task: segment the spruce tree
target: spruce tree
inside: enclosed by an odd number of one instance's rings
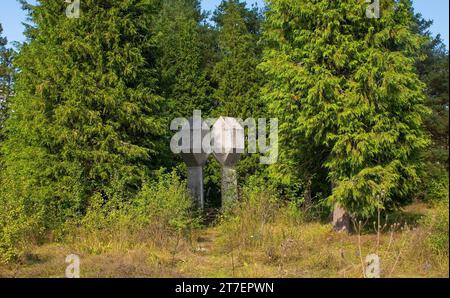
[[[175,156],[170,150],[170,140],[173,134],[170,130],[170,122],[174,119],[180,117],[191,118],[194,110],[201,110],[205,117],[211,111],[211,87],[207,76],[208,72],[207,68],[211,67],[205,59],[205,54],[209,49],[202,34],[210,32],[209,27],[204,23],[205,15],[202,13],[199,0],[159,0],[158,5],[158,12],[154,23],[155,37],[157,48],[156,68],[159,85],[159,91],[164,99],[164,109],[163,113],[165,121],[164,126],[165,141],[159,151],[161,164],[165,167],[169,168],[181,163],[181,156]]]
[[[12,49],[8,49],[7,46],[8,42],[6,37],[2,37],[3,29],[0,23],[0,142],[4,139],[2,132],[7,115],[7,105],[8,101],[12,94],[12,83],[14,71],[12,64],[12,60],[14,52]]]
[[[448,171],[449,149],[449,70],[448,51],[440,36],[433,37],[429,29],[433,21],[427,21],[419,13],[416,17],[415,31],[428,41],[423,45],[421,52],[423,58],[416,63],[418,72],[421,79],[426,85],[425,93],[427,98],[425,102],[426,106],[430,108],[432,112],[424,118],[424,125],[431,138],[432,142],[430,146],[423,151],[424,165],[422,172],[422,185],[423,197],[428,200],[434,200],[448,197]]]
[[[157,33],[158,53],[157,63],[161,86],[161,92],[165,99],[168,106],[169,121],[179,116],[186,117],[192,116],[194,110],[201,110],[206,114],[210,109],[210,87],[204,69],[203,50],[201,33],[203,28],[202,24],[204,17],[200,9],[200,3],[196,0],[167,0],[160,3],[158,19],[155,25]]]
[[[296,157],[317,155],[313,165],[306,165],[312,169],[324,169],[332,192],[328,199],[330,204],[343,209],[335,228],[349,229],[348,213],[354,216],[370,216],[377,211],[397,206],[407,200],[418,183],[417,166],[417,153],[428,144],[422,129],[422,119],[427,110],[424,106],[423,84],[415,73],[415,59],[423,40],[411,30],[414,20],[410,0],[382,1],[380,18],[366,18],[367,4],[362,0],[329,1],[325,0],[311,1],[270,0],[268,4],[267,22],[265,30],[266,49],[264,60],[261,66],[270,79],[266,89],[271,111],[280,117],[282,161],[280,174],[289,177],[297,177],[303,164],[295,162]]]
[[[244,120],[250,117],[256,119],[267,116],[265,112],[265,106],[260,97],[260,90],[262,83],[262,76],[257,67],[261,60],[261,48],[258,43],[260,36],[260,29],[262,21],[262,16],[257,6],[248,9],[246,2],[238,0],[223,0],[214,13],[212,19],[214,21],[217,34],[218,61],[214,66],[212,73],[212,84],[215,88],[213,95],[214,105],[213,116],[221,116],[234,117]],[[259,164],[259,156],[255,154],[244,154],[237,166],[237,170],[240,184],[247,182],[249,176],[259,172],[263,169]],[[216,181],[220,181],[219,167],[213,164],[207,169]]]
[[[252,117],[257,118],[256,113],[263,113],[259,98],[259,91],[262,80],[261,76],[257,70],[257,66],[260,62],[261,51],[257,43],[260,36],[259,33],[261,18],[257,8],[251,10],[246,7],[246,3],[239,0],[223,0],[215,13],[213,19],[217,25],[218,33],[218,44],[220,60],[215,66],[213,73],[213,81],[217,87],[214,93],[214,97],[216,108],[215,114],[225,115],[231,117],[237,117],[244,120],[248,117]]]
[[[106,1],[83,0],[79,18],[69,18],[65,13],[68,4],[61,1],[43,0],[36,6],[30,6],[33,25],[27,31],[29,42],[22,47],[15,64],[21,70],[17,77],[15,95],[10,104],[12,111],[6,126],[7,139],[1,148],[5,158],[5,179],[0,191],[5,208],[20,210],[20,216],[12,219],[7,224],[18,226],[21,217],[35,224],[34,234],[57,225],[69,217],[82,214],[89,198],[98,193],[105,202],[112,199],[127,200],[141,187],[141,183],[160,162],[157,157],[161,144],[161,136],[164,130],[160,107],[162,100],[157,91],[155,32],[151,31],[155,10],[154,0]]]

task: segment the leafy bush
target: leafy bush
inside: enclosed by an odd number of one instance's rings
[[[143,225],[147,224],[156,223],[171,231],[179,231],[192,228],[197,227],[200,222],[200,218],[196,213],[194,209],[193,200],[187,195],[186,186],[174,172],[170,174],[159,174],[159,179],[155,182],[145,184],[141,191],[137,196],[133,202],[131,210],[134,220]]]
[[[39,237],[43,231],[43,220],[42,211],[31,198],[22,198],[17,191],[6,191],[7,188],[14,188],[16,184],[12,181],[2,176],[0,172],[0,263],[6,263],[17,259],[22,256],[25,248],[28,244]]]
[[[427,236],[427,242],[432,251],[437,254],[444,255],[449,255],[449,203],[448,198],[447,200],[436,203],[436,208],[426,216],[423,220],[423,225],[426,227],[428,235]]]
[[[430,169],[423,179],[424,189],[425,190],[424,197],[426,201],[442,201],[448,198],[449,183],[449,179],[448,172],[443,167],[439,166],[429,166],[428,168]],[[430,165],[430,163],[427,164]]]
[[[21,205],[11,205],[7,203],[2,199],[0,199],[0,263],[7,263],[17,259],[22,256],[24,249],[34,232],[37,232],[38,225],[36,219],[32,217],[27,217]]]
[[[172,237],[190,236],[191,231],[199,226],[201,218],[197,214],[193,206],[193,201],[187,194],[186,185],[175,173],[165,174],[161,171],[156,181],[147,182],[133,200],[125,203],[119,199],[104,203],[101,196],[94,196],[90,203],[90,207],[85,217],[66,226],[67,233],[73,242],[82,250],[87,250],[91,253],[100,253],[110,249],[112,244],[129,247],[149,240],[157,246],[166,246]],[[76,233],[73,233],[74,223],[77,228]]]
[[[0,252],[0,262],[9,262],[20,257],[25,252],[27,243],[39,235],[51,235],[58,240],[72,243],[81,251],[97,254],[110,250],[112,245],[133,246],[148,240],[157,245],[165,246],[173,236],[179,237],[189,235],[192,230],[200,225],[200,219],[195,210],[191,199],[186,193],[186,185],[175,173],[165,174],[161,171],[157,175],[158,179],[145,183],[141,190],[133,199],[126,201],[119,195],[107,199],[100,193],[93,194],[87,203],[88,207],[84,215],[72,216],[63,224],[52,229],[45,229],[41,219],[40,212],[33,212],[34,216],[27,216],[27,204],[18,200],[10,200],[4,196],[0,198]]]

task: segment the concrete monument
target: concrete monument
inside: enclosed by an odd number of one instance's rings
[[[209,154],[203,150],[202,145],[203,138],[210,132],[209,127],[205,122],[200,119],[194,117],[189,119],[187,125],[183,126],[181,133],[182,133],[182,138],[180,139],[182,150],[181,155],[188,168],[188,188],[191,195],[194,199],[198,208],[203,209],[205,204],[204,195],[203,172],[203,166],[206,164]]]
[[[245,149],[245,132],[243,127],[236,118],[224,117],[220,117],[215,123],[212,129],[213,151],[216,158],[222,166],[222,206],[237,199],[238,194],[237,191],[237,176],[235,167]]]

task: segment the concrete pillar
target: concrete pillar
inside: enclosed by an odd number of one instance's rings
[[[222,206],[226,205],[230,202],[238,199],[238,192],[237,173],[235,167],[239,161],[242,153],[244,153],[245,145],[245,131],[243,127],[237,119],[229,117],[220,117],[215,123],[212,130],[212,134],[214,143],[214,155],[218,161],[222,166],[222,185],[221,189],[222,195]]]
[[[195,203],[198,208],[203,209],[204,209],[205,203],[204,197],[203,176],[203,170],[202,166],[191,166],[193,167],[188,167],[188,187],[190,194],[194,200]]]
[[[194,110],[194,116],[185,123],[183,125],[181,133],[181,138],[178,139],[178,145],[182,148],[181,155],[188,168],[188,180],[187,182],[188,190],[194,202],[199,209],[204,209],[205,203],[203,177],[203,167],[206,163],[210,152],[206,152],[203,148],[203,140],[210,130],[208,124],[201,119],[201,114],[197,114]]]

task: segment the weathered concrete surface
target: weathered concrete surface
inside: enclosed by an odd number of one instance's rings
[[[214,125],[212,131],[214,155],[222,166],[222,185],[221,189],[222,195],[222,206],[224,206],[238,198],[238,193],[237,174],[234,168],[240,159],[242,153],[244,153],[245,147],[245,131],[243,127],[237,119],[229,117],[220,117]]]
[[[188,167],[188,187],[190,194],[195,201],[196,206],[201,209],[204,209],[205,204],[204,195],[203,174],[203,170],[202,166],[197,166],[195,167]]]
[[[188,189],[197,207],[203,209],[205,205],[204,194],[203,169],[202,168],[206,163],[210,153],[205,153],[203,150],[201,141],[209,131],[208,125],[204,122],[194,123],[194,118],[189,118],[190,130],[185,132],[189,134],[189,144],[182,144],[183,147],[188,145],[188,152],[182,152],[181,155],[188,168]]]
[[[212,129],[213,147],[214,155],[222,166],[231,167],[235,166],[239,160],[242,153],[244,153],[245,147],[245,131],[241,124],[234,118],[228,117],[220,117],[215,123]]]
[[[186,132],[188,141],[187,144],[182,143],[185,139],[179,139],[182,144],[178,144],[184,149],[181,155],[184,161],[189,167],[204,166],[206,163],[210,153],[204,151],[202,145],[202,141],[209,132],[209,127],[206,122],[202,121],[194,122],[194,118],[189,118],[189,131],[183,131],[183,135]],[[184,150],[187,149],[187,152]]]

